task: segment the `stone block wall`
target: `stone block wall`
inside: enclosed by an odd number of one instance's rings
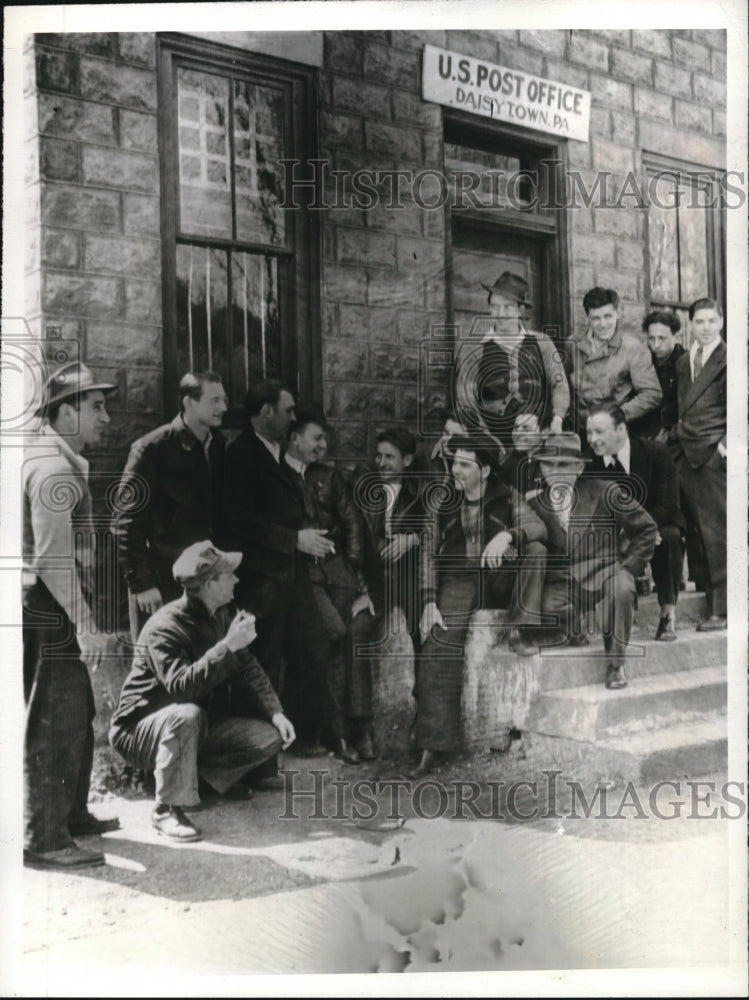
[[[592,97],[590,141],[568,143],[569,164],[589,192],[603,170],[611,190],[619,192],[630,170],[644,184],[643,151],[686,157],[705,166],[721,167],[725,157],[726,39],[724,31],[623,29],[604,31],[412,31],[324,32],[319,83],[320,150],[327,165],[322,257],[323,398],[335,431],[334,455],[358,460],[372,451],[375,434],[384,426],[402,422],[416,428],[419,396],[427,414],[444,400],[444,373],[424,382],[419,364],[419,346],[446,318],[446,212],[422,207],[413,198],[412,176],[443,169],[443,110],[421,99],[422,48],[427,42],[591,90]],[[129,441],[173,412],[163,393],[157,102],[154,34],[41,34],[28,39],[25,93],[27,128],[27,317],[40,337],[52,326],[64,340],[78,340],[86,363],[118,382],[106,458],[120,467]],[[647,306],[646,216],[630,197],[618,208],[576,206],[568,211],[568,255],[574,329],[583,327],[582,294],[594,284],[613,285],[621,294],[624,323],[636,331]],[[357,207],[339,177],[377,171],[410,171],[408,180],[391,174]],[[260,44],[237,35],[237,44]],[[429,200],[428,182],[420,191]]]
[[[80,357],[99,375],[119,385],[108,404],[112,419],[105,443],[93,458],[93,468],[119,473],[130,441],[159,423],[164,413],[163,386],[160,217],[155,40],[153,33],[69,34],[39,34],[28,39],[26,55],[28,69],[24,96],[29,167],[26,194],[30,221],[27,230],[26,288],[27,319],[39,338],[57,337],[80,345]]]

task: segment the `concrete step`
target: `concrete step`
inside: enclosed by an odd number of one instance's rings
[[[604,738],[593,744],[575,739],[549,736],[530,732],[522,734],[527,759],[539,762],[539,767],[554,767],[578,778],[581,774],[590,779],[603,778],[615,781],[620,786],[629,781],[639,784],[653,784],[659,781],[692,779],[707,775],[726,775],[728,762],[726,716],[718,712],[705,714],[702,718],[644,733]],[[658,800],[662,811],[668,816],[668,796],[662,794]]]
[[[708,774],[725,774],[727,767],[727,733],[726,716],[720,713],[691,722],[687,722],[643,734],[609,737],[598,744],[596,752],[615,755],[619,758],[619,769],[635,775],[641,780],[648,782],[660,780],[690,778]]]
[[[686,634],[680,632],[676,641],[665,643],[635,635],[631,636],[625,670],[630,680],[656,674],[675,673],[709,667],[721,666],[727,662],[727,637],[725,633],[702,633],[693,631]],[[539,657],[542,662],[538,674],[539,690],[545,690],[603,683],[608,662],[601,637],[596,637],[589,646],[573,648],[566,647],[542,646]]]
[[[595,742],[677,725],[696,720],[707,712],[725,711],[727,692],[727,670],[723,665],[697,669],[638,677],[624,690],[610,691],[600,684],[540,692],[529,715],[526,728],[545,735],[572,737],[578,740]]]
[[[680,593],[676,610],[676,619],[677,631],[694,629],[696,625],[707,613],[705,594],[692,591]],[[635,619],[641,630],[656,632],[660,616],[660,610],[656,594],[651,594],[646,597],[638,597],[638,607],[635,613]]]

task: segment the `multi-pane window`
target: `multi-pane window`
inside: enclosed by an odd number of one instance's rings
[[[316,322],[312,312],[311,224],[303,207],[285,209],[283,160],[313,156],[315,136],[310,134],[306,103],[315,96],[310,71],[301,66],[297,72],[266,57],[243,53],[177,36],[161,36],[161,122],[167,136],[163,178],[170,191],[165,203],[166,283],[167,370],[175,381],[187,370],[213,369],[221,374],[236,410],[251,380],[278,376],[294,390],[315,388],[310,384]]]
[[[654,162],[648,166],[649,193],[648,224],[650,298],[651,308],[668,307],[674,309],[682,320],[682,329],[687,330],[688,305],[700,297],[711,296],[722,302],[724,298],[721,200],[716,172],[697,168],[690,169]]]

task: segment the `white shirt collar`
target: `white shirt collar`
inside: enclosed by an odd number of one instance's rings
[[[719,334],[711,343],[702,348],[702,362],[703,368],[709,358],[722,341],[722,339]],[[690,348],[690,361],[693,372],[694,370],[694,362],[697,351],[700,347],[699,342],[695,339]]]
[[[631,445],[629,436],[624,445],[616,453],[616,457],[624,468],[627,473],[629,473],[631,464]],[[613,463],[615,455],[605,455],[603,460],[605,467],[609,467]]]
[[[264,445],[273,457],[277,463],[280,462],[280,445],[276,442],[271,442],[255,430],[255,433],[258,438]]]
[[[287,464],[296,472],[303,477],[307,468],[307,464],[291,456],[288,452],[284,454],[284,458]]]

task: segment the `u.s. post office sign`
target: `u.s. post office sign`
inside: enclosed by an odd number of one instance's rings
[[[591,93],[581,89],[458,53],[427,45],[424,49],[423,66],[423,99],[504,122],[583,141],[588,140]]]

